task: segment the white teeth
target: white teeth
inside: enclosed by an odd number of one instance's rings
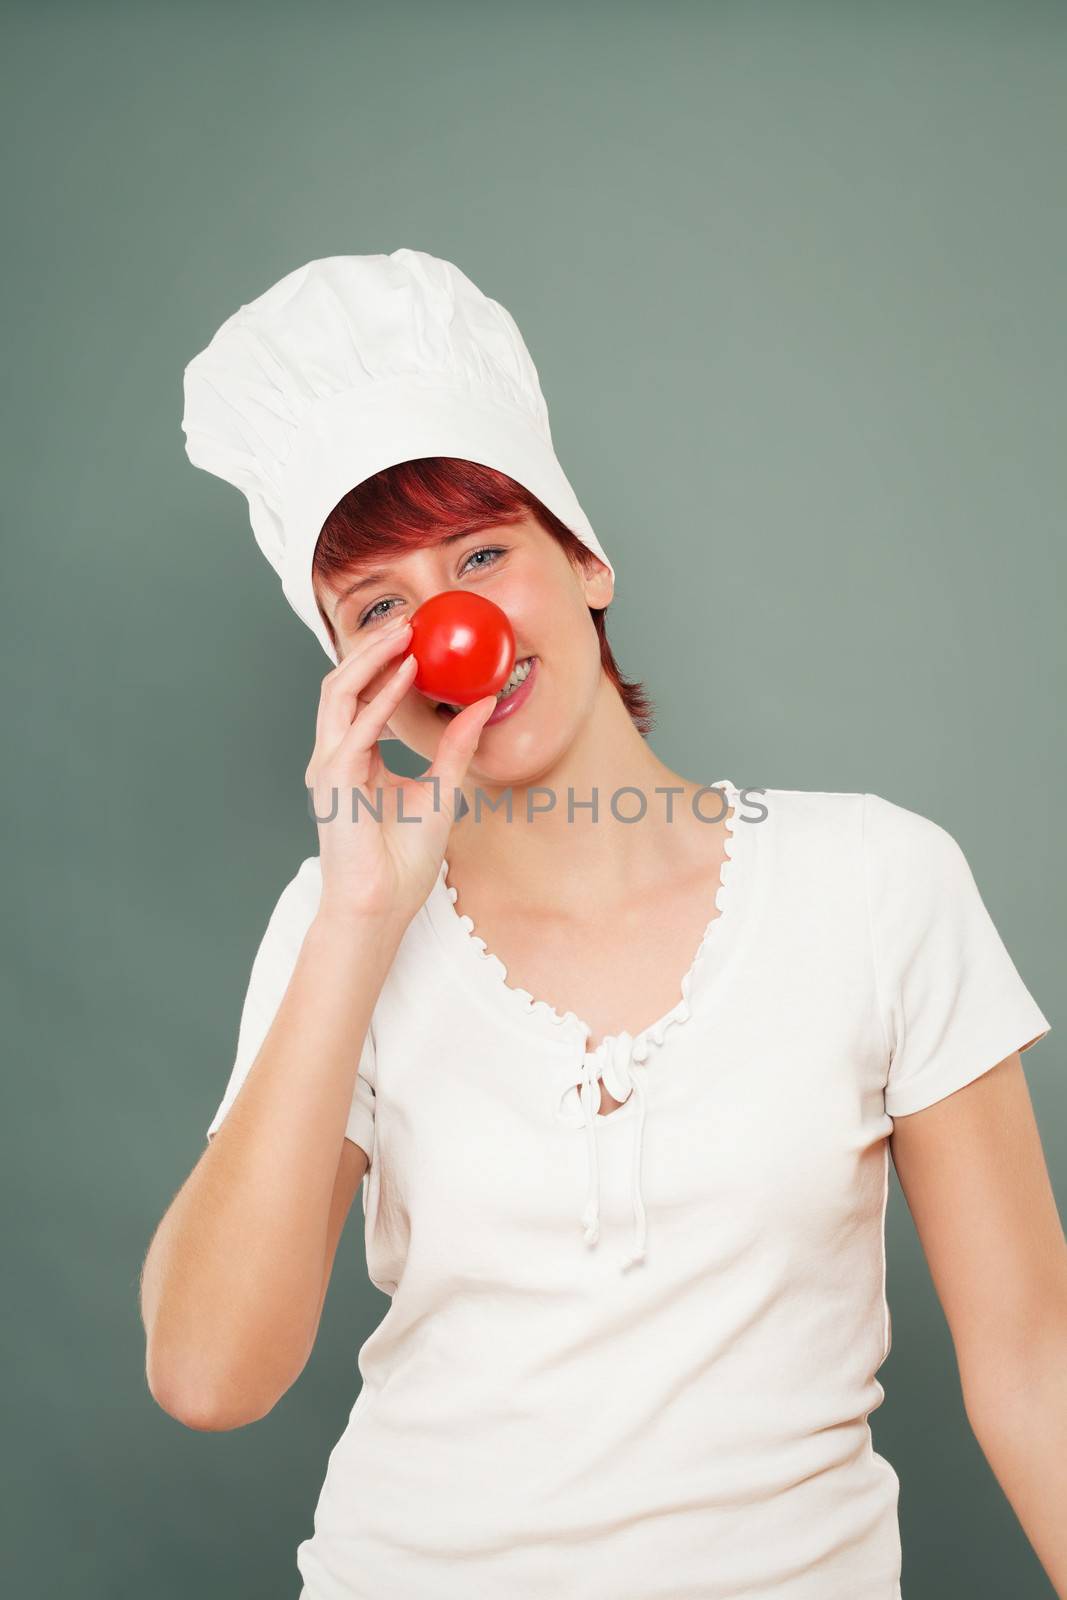
[[[532,669],[535,657],[530,657],[517,664],[506,682],[495,694],[498,701],[508,697],[524,682]],[[457,713],[464,708],[444,702],[439,705],[447,705],[450,711]]]
[[[532,667],[533,657],[517,663],[508,679],[496,695],[497,701],[507,697],[526,679]]]

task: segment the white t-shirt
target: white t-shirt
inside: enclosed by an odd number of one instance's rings
[[[406,931],[373,1013],[346,1132],[372,1157],[362,1192],[369,1277],[392,1301],[357,1357],[363,1385],[330,1460],[310,1536],[297,1549],[303,1600],[603,1600],[899,1600],[898,1475],[874,1449],[867,1417],[885,1398],[876,1374],[891,1347],[883,1238],[893,1120],[948,1095],[1049,1030],[996,932],[959,845],[937,823],[871,794],[739,790],[725,782],[733,813],[722,887],[674,1008],[635,1037],[615,1034],[589,1053],[586,1024],[517,988],[456,906],[447,866]],[[282,893],[254,963],[233,1073],[211,1131],[227,1112],[272,1020],[321,893],[318,857],[308,858]],[[578,1086],[601,1077],[621,1108],[600,1116]]]

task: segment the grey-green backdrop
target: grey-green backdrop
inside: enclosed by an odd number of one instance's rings
[[[4,7],[5,358],[3,640],[8,868],[3,1002],[10,1098],[6,1124],[8,1479],[3,1498],[10,1593],[95,1600],[290,1599],[325,1463],[357,1390],[356,1350],[388,1305],[368,1283],[356,1213],[346,1232],[317,1347],[305,1375],[265,1421],[227,1436],[188,1432],[154,1406],[145,1386],[136,1283],[153,1226],[197,1157],[228,1074],[249,965],[276,893],[316,842],[301,788],[325,659],[255,546],[241,495],[186,463],[180,430],[182,369],[231,311],[311,256],[416,247],[450,258],[514,313],[540,369],[560,458],[619,572],[610,632],[625,672],[646,679],[661,708],[653,746],[684,774],[781,787],[874,791],[934,818],[957,836],[1022,975],[1056,1025],[1064,953],[1063,658],[1067,10],[1056,4],[617,3],[83,4]],[[1052,1591],[967,1427],[948,1335],[896,1180],[888,1224],[894,1337],[874,1439],[900,1473],[906,1600],[1036,1600]],[[1058,1195],[1067,1183],[1063,1041],[1055,1032],[1025,1062]]]

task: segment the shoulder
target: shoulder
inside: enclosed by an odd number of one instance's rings
[[[868,904],[875,939],[888,952],[906,953],[929,944],[954,945],[958,950],[984,928],[989,917],[969,862],[953,833],[930,817],[877,795],[866,794],[864,800],[863,864]]]
[[[757,820],[753,812],[759,805],[785,829],[808,834],[813,839],[844,842],[852,838],[861,841],[866,852],[877,854],[905,852],[933,858],[959,850],[954,838],[943,826],[919,812],[870,792],[804,790],[779,788],[739,788],[742,819]]]
[[[772,846],[779,872],[785,871],[808,891],[854,899],[857,892],[873,906],[902,898],[919,907],[940,894],[966,889],[970,873],[964,855],[952,834],[937,822],[915,810],[870,792],[825,791],[772,788],[739,790],[742,816],[756,821],[755,806],[763,806],[768,843]]]
[[[277,895],[267,923],[263,938],[263,946],[286,949],[301,943],[317,911],[321,897],[321,871],[319,858],[316,854],[303,860],[285,883]]]
[[[877,876],[892,875],[897,881],[906,880],[927,890],[969,871],[962,849],[951,832],[932,818],[880,796],[868,793],[863,796],[863,850],[868,869]]]
[[[276,903],[275,915],[282,914],[299,917],[309,913],[313,914],[321,898],[321,864],[317,854],[303,860],[281,890]]]

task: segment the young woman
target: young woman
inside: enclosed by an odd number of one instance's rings
[[[224,471],[248,492],[258,539],[282,571],[288,597],[330,652],[306,775],[320,844],[282,891],[253,965],[233,1070],[202,1156],[159,1226],[142,1275],[148,1382],[160,1405],[193,1428],[232,1429],[264,1416],[299,1376],[313,1345],[341,1229],[362,1180],[369,1275],[392,1303],[358,1355],[362,1386],[327,1468],[311,1535],[296,1553],[306,1600],[393,1596],[685,1600],[893,1600],[901,1594],[896,1472],[873,1448],[869,1422],[892,1332],[885,1294],[884,1222],[890,1149],[951,1327],[969,1421],[1059,1594],[1067,1595],[1064,1459],[1067,1255],[1019,1056],[1049,1028],[998,938],[958,844],[936,823],[874,794],[749,790],[674,773],[652,752],[648,699],[619,673],[604,630],[615,574],[589,527],[511,416],[491,419],[484,384],[508,413],[519,384],[536,418],[540,394],[513,322],[446,262],[400,252],[311,264],[232,319],[189,391],[189,450]],[[455,712],[416,691],[408,621],[423,600],[453,587],[490,597],[513,622],[519,665],[502,692]],[[421,780],[390,773],[378,741],[395,735],[430,763]],[[403,329],[386,362],[368,329]],[[350,394],[367,373],[376,408]],[[272,416],[292,432],[267,445]],[[395,435],[373,431],[391,406]]]

